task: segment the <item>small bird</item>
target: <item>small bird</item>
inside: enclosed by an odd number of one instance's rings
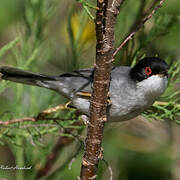
[[[116,122],[128,120],[134,118],[140,114],[153,104],[156,99],[164,92],[167,87],[168,81],[168,67],[167,63],[163,60],[157,57],[147,57],[140,60],[134,67],[122,66],[112,68],[111,75],[109,91],[110,101],[111,103],[108,105],[107,110],[108,122]],[[92,85],[93,81],[94,69],[83,69],[64,74],[57,76],[52,76],[44,75],[26,71],[11,67],[0,67],[1,79],[7,80],[25,84],[38,86],[46,88],[53,90],[69,99],[71,101],[71,105],[76,108],[84,114],[89,116],[90,99],[89,97],[92,92]]]

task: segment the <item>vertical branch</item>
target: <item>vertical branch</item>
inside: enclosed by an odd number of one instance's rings
[[[96,62],[94,74],[93,92],[92,94],[90,110],[90,123],[88,127],[84,157],[83,157],[81,169],[80,179],[84,180],[91,179],[96,179],[96,174],[98,166],[99,159],[101,158],[101,145],[103,133],[104,124],[107,120],[106,113],[107,102],[109,86],[110,78],[110,74],[112,66],[113,58],[114,44],[114,28],[116,20],[116,17],[119,12],[119,7],[125,0],[97,0],[97,5],[98,9],[96,14],[96,18],[95,22],[96,26],[96,36],[97,40],[96,51]]]

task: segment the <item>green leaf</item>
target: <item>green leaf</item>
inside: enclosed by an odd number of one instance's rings
[[[0,57],[1,57],[9,50],[13,48],[20,39],[20,37],[17,37],[16,39],[3,46],[0,50]]]

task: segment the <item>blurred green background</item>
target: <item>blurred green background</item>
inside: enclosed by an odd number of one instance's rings
[[[168,89],[160,100],[171,103],[173,107],[169,106],[161,108],[159,106],[145,113],[146,116],[166,120],[162,121],[140,117],[134,120],[126,122],[114,124],[106,124],[103,141],[104,155],[104,159],[111,166],[114,180],[180,180],[180,174],[178,167],[180,162],[179,141],[178,143],[179,131],[179,127],[175,122],[179,123],[179,109],[173,105],[179,103],[180,79],[179,69],[180,55],[180,11],[179,0],[166,0],[161,9],[156,13],[124,48],[117,54],[114,65],[132,65],[139,59],[145,56],[158,56],[166,60],[171,68],[171,82]],[[95,48],[96,44],[94,23],[87,13],[87,8],[95,18],[95,10],[83,5],[77,1],[68,0],[64,1],[60,0],[0,0],[0,65],[7,65],[45,74],[55,75],[81,68],[92,67],[95,61]],[[73,133],[80,133],[85,136],[84,126],[73,126],[74,122],[78,121],[77,114],[73,111],[63,111],[52,116],[72,119],[70,121],[57,123],[50,121],[39,121],[34,123],[28,122],[0,128],[0,179],[15,179],[19,180],[28,179],[36,179],[39,169],[44,166],[48,155],[51,153],[61,136],[69,137],[72,142],[64,146],[56,155],[52,164],[52,168],[47,176],[40,179],[75,179],[79,176],[81,161],[83,150],[78,150],[79,142],[66,132],[64,132],[62,127],[73,129]],[[9,82],[1,81],[0,88],[0,120],[4,121],[19,118],[36,116],[40,111],[68,101],[54,92],[44,89]],[[126,0],[121,9],[118,18],[115,31],[116,43],[116,48],[127,34],[134,29],[146,11],[151,5],[153,1],[145,0]],[[99,166],[97,179],[110,179],[110,172],[106,163],[102,160]],[[21,170],[5,169],[6,165],[8,167],[32,167],[28,170]],[[68,168],[75,152],[79,152],[72,163],[71,168]],[[97,2],[94,0],[86,1],[95,6]],[[174,95],[169,100],[170,95]]]

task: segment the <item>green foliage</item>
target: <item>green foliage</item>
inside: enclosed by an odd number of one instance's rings
[[[0,59],[6,52],[7,54],[7,51],[13,48],[19,40],[21,38],[17,37],[16,39],[10,42],[0,49]]]
[[[75,0],[79,2],[83,5],[83,7],[84,9],[91,19],[94,20],[95,18],[90,11],[89,8],[95,9],[96,10],[97,9],[96,6],[93,5],[84,0]]]

